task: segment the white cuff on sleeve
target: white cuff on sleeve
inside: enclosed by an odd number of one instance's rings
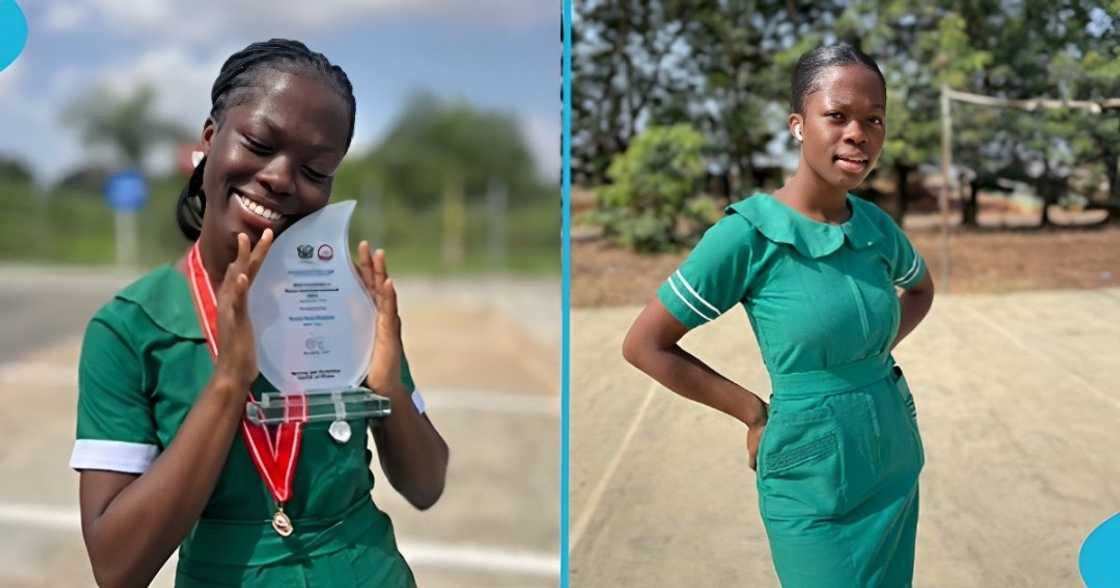
[[[156,445],[139,443],[104,440],[78,439],[75,443],[70,462],[70,467],[75,470],[93,469],[141,474],[147,470],[160,451]]]

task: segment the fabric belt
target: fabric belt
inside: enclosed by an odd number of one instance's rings
[[[894,362],[890,354],[871,357],[851,363],[832,367],[827,369],[788,373],[771,373],[772,397],[793,399],[827,395],[851,391],[874,383],[887,377],[891,372]]]
[[[180,548],[180,567],[191,563],[256,566],[278,563],[286,560],[308,558],[331,553],[353,544],[356,539],[364,535],[381,539],[384,535],[393,543],[390,519],[373,505],[369,497],[363,497],[336,518],[328,519],[302,519],[293,521],[295,532],[289,537],[281,537],[273,530],[270,521],[230,521],[201,518]]]

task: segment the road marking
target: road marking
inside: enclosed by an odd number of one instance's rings
[[[0,503],[0,523],[14,524],[21,525],[66,530],[81,529],[79,510],[74,509],[64,509],[22,504]]]
[[[440,409],[465,410],[533,416],[551,416],[559,418],[561,414],[560,396],[555,394],[494,392],[485,390],[442,387],[419,387],[420,391],[430,408]]]
[[[429,407],[436,410],[463,411],[472,411],[525,416],[561,417],[560,395],[541,392],[514,393],[449,387],[421,387],[420,391]],[[0,362],[0,385],[27,386],[44,386],[77,389],[76,367],[72,365],[44,362]]]
[[[454,569],[461,569],[508,574],[559,577],[560,563],[558,555],[547,553],[538,553],[496,546],[452,544],[418,541],[399,541],[399,547],[406,560],[412,565]],[[54,530],[71,531],[80,530],[80,512],[75,509],[58,508],[29,504],[0,503],[0,524],[27,526]]]
[[[621,462],[624,454],[633,440],[649,406],[660,385],[655,381],[651,385],[640,407],[631,421],[620,445],[608,465],[603,475],[599,480],[589,496],[588,502],[579,516],[575,525],[570,529],[569,553],[574,553],[579,542],[587,528],[602,499],[609,484]]]
[[[399,545],[400,551],[410,565],[477,570],[501,573],[559,577],[560,561],[558,556],[499,548],[490,546],[466,545],[451,545],[425,542],[401,541]]]

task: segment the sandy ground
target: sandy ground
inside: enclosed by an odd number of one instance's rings
[[[915,587],[1078,587],[1077,552],[1088,531],[1120,509],[1120,426],[1120,399],[1114,377],[1120,363],[1120,288],[1094,290],[1033,292],[996,295],[939,295],[927,320],[896,351],[916,399],[928,462],[921,478],[921,507]],[[758,510],[754,476],[746,464],[744,429],[726,417],[673,395],[625,363],[620,356],[621,339],[639,306],[573,310],[572,316],[571,493],[572,587],[777,586]],[[683,345],[722,373],[765,396],[770,386],[743,311],[739,307],[709,326],[687,335]]]
[[[380,507],[393,517],[401,547],[423,587],[546,587],[558,584],[559,572],[560,305],[558,280],[497,279],[438,281],[401,277],[399,283],[406,348],[414,374],[429,404],[429,414],[453,450],[446,492],[438,505],[425,513],[413,510],[380,476],[374,495]],[[33,270],[0,266],[0,321],[20,328],[5,331],[0,340],[0,395],[8,405],[0,414],[0,587],[93,586],[78,524],[76,474],[66,468],[74,436],[75,368],[82,330],[90,313],[129,277],[82,270]],[[171,571],[166,567],[153,586],[171,586]]]

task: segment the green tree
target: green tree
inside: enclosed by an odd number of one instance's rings
[[[680,99],[682,117],[705,134],[708,144],[706,158],[721,186],[717,191],[732,198],[758,187],[780,182],[781,170],[774,153],[768,152],[768,146],[787,136],[786,117],[789,111],[790,73],[800,54],[830,38],[831,27],[841,10],[840,4],[767,0],[725,0],[713,2],[699,0],[690,3],[684,39],[689,54],[684,61],[693,85]],[[671,124],[677,112],[667,108],[657,120],[662,124]]]
[[[113,150],[121,165],[142,170],[145,156],[155,146],[169,143],[174,144],[187,139],[189,132],[180,125],[158,115],[154,109],[157,96],[155,89],[148,85],[142,85],[129,95],[121,97],[103,88],[79,99],[69,106],[63,113],[63,122],[80,130],[83,141],[88,145],[103,145]]]
[[[1106,75],[1093,81],[1082,67],[1087,56],[1090,68],[1101,49],[1116,51],[1116,37],[1107,33],[1114,27],[1097,2],[1071,1],[1057,3],[1031,0],[1006,6],[1000,3],[955,3],[961,20],[949,34],[942,30],[941,46],[956,45],[970,48],[955,55],[945,50],[952,59],[936,63],[942,81],[965,91],[1016,99],[1044,96],[1071,99],[1101,99],[1116,91],[1115,76]],[[1043,109],[1027,112],[979,107],[956,107],[953,130],[961,129],[954,141],[954,154],[985,178],[1004,177],[1028,182],[1043,201],[1040,227],[1049,223],[1048,209],[1067,193],[1076,168],[1094,164],[1116,167],[1115,120],[1081,111]],[[962,73],[957,63],[972,68]],[[965,209],[974,213],[975,203]],[[967,213],[964,220],[975,222]]]
[[[504,113],[482,111],[464,102],[443,101],[430,94],[416,94],[380,143],[366,155],[354,158],[336,182],[335,192],[346,194],[360,194],[371,181],[383,191],[386,197],[400,201],[415,209],[427,208],[441,201],[451,179],[460,184],[469,204],[483,199],[494,181],[499,181],[509,193],[518,197],[511,199],[511,206],[544,197],[545,191],[529,150],[514,118]]]
[[[625,151],[642,126],[650,122],[654,111],[673,101],[675,96],[689,88],[679,49],[685,26],[682,20],[689,12],[691,0],[668,0],[653,3],[642,0],[587,0],[576,5],[573,16],[572,153],[571,164],[574,181],[587,184],[596,184],[606,180],[607,170],[614,155]]]
[[[15,157],[0,155],[0,180],[17,184],[29,185],[33,180],[33,175],[29,166],[21,159]]]
[[[704,159],[708,173],[719,179],[728,196],[775,181],[770,169],[794,147],[785,136],[789,75],[796,58],[819,43],[846,41],[877,57],[888,84],[888,139],[877,173],[893,174],[899,188],[895,212],[899,220],[909,204],[908,181],[921,166],[939,163],[941,146],[940,87],[1013,99],[1053,96],[1094,100],[1120,96],[1116,10],[1120,3],[1088,0],[937,0],[921,3],[905,0],[852,0],[830,3],[777,0],[668,0],[652,3],[589,1],[577,12],[573,70],[573,169],[575,181],[593,185],[608,181],[607,164],[643,127],[688,122],[706,136]],[[1120,185],[1120,111],[1091,116],[1045,110],[1027,114],[955,103],[953,155],[959,169],[971,170],[973,186],[991,186],[998,177],[1018,178],[1031,184],[1042,197],[1056,202],[1079,169],[1091,164],[1108,178],[1110,201],[1115,203]],[[975,201],[966,210],[965,222],[975,221]]]
[[[731,196],[768,180],[776,167],[767,161],[766,147],[781,130],[788,100],[788,71],[797,55],[823,38],[818,29],[827,27],[841,9],[836,5],[820,3],[797,3],[779,0],[666,0],[661,2],[589,0],[578,9],[573,22],[578,35],[573,40],[573,177],[578,183],[597,184],[607,180],[606,169],[613,155],[626,150],[634,136],[645,126],[687,122],[707,136],[706,160],[724,187],[720,191]]]
[[[636,137],[626,152],[615,157],[608,171],[612,183],[602,188],[599,193],[598,220],[602,223],[608,237],[625,246],[641,251],[657,251],[666,249],[682,240],[675,235],[674,226],[685,211],[688,200],[695,192],[704,172],[704,163],[701,153],[704,146],[704,136],[685,123],[668,127],[649,127]]]
[[[444,100],[428,93],[415,94],[381,141],[365,153],[352,153],[335,177],[333,192],[337,198],[355,198],[363,202],[351,225],[352,233],[393,251],[394,263],[447,271],[485,268],[496,271],[553,268],[558,242],[557,187],[541,178],[516,119],[504,112],[481,110],[463,101]]]
[[[1079,100],[1098,100],[1120,97],[1120,44],[1116,41],[1120,28],[1120,24],[1103,6],[1081,6],[1081,10],[1067,11],[1066,16],[1070,46],[1051,60],[1049,71],[1060,92],[1060,97]],[[1077,116],[1070,121],[1070,145],[1075,161],[1096,161],[1108,182],[1104,201],[1095,204],[1107,209],[1112,220],[1120,220],[1120,119],[1120,109],[1109,110]],[[1112,3],[1112,15],[1120,14],[1120,3]]]

